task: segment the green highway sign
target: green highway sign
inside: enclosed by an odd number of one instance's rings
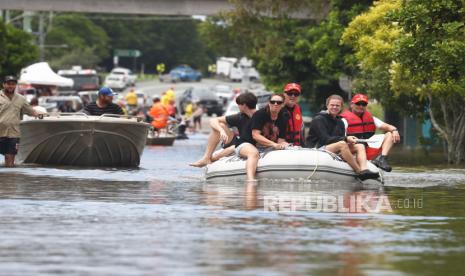
[[[114,54],[114,56],[125,57],[137,57],[141,56],[141,52],[139,50],[133,49],[115,49]]]

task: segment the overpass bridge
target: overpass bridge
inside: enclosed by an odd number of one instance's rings
[[[44,11],[66,12],[99,13],[130,14],[159,15],[214,15],[221,11],[226,11],[234,9],[234,5],[227,0],[0,0],[0,10]],[[292,17],[299,18],[322,18],[327,10],[326,8],[313,10],[310,8],[307,10],[302,10],[292,14]]]

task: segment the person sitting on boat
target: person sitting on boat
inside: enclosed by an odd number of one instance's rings
[[[111,114],[124,115],[123,111],[117,104],[113,103],[113,96],[116,95],[111,88],[107,87],[102,87],[98,92],[98,97],[96,101],[90,103],[84,107],[83,112],[89,115],[98,116],[105,114]]]
[[[252,137],[258,143],[258,148],[262,149],[271,147],[278,150],[283,149],[290,144],[288,144],[285,139],[288,117],[282,112],[280,112],[283,107],[284,101],[284,96],[281,94],[273,94],[271,97],[267,106],[255,112],[252,118]]]
[[[342,119],[344,123],[347,135],[355,136],[360,139],[367,139],[375,134],[376,129],[379,129],[385,132],[383,142],[380,148],[371,148],[365,145],[366,154],[368,160],[373,160],[372,163],[385,171],[390,172],[392,168],[387,161],[387,155],[394,144],[400,142],[400,136],[396,127],[386,123],[375,117],[367,110],[368,98],[365,94],[357,94],[353,96],[350,104],[350,108],[341,114]]]
[[[310,147],[314,147],[341,155],[342,157],[357,174],[358,172],[358,178],[362,180],[369,179],[374,179],[379,177],[379,173],[368,170],[368,166],[366,158],[365,147],[361,144],[356,144],[357,138],[354,136],[345,136],[345,129],[343,121],[339,115],[342,109],[343,103],[342,97],[338,95],[332,95],[327,98],[326,102],[327,110],[322,111],[313,118],[308,139],[308,143]],[[355,154],[356,158],[355,160],[353,154]]]
[[[159,134],[160,130],[166,128],[168,124],[169,120],[169,113],[165,106],[162,103],[159,97],[155,96],[153,99],[153,104],[148,114],[152,117],[151,125],[152,125],[155,131]]]
[[[298,98],[301,93],[301,86],[296,83],[287,83],[284,88],[284,106],[282,110],[286,115],[289,119],[288,120],[286,134],[285,138],[287,142],[296,146],[300,146],[303,144],[301,131],[302,129],[302,113],[300,107],[297,103]]]
[[[210,119],[210,124],[212,131],[208,139],[208,143],[203,157],[199,160],[188,165],[196,167],[203,167],[210,163],[233,153],[240,157],[247,158],[246,165],[247,180],[255,180],[256,167],[259,159],[259,154],[252,136],[252,131],[251,126],[252,118],[256,112],[257,97],[253,93],[247,92],[239,95],[236,99],[240,112],[229,116],[215,117]],[[213,156],[213,153],[221,140],[224,150]],[[235,127],[239,130],[239,135],[235,136],[230,128]]]

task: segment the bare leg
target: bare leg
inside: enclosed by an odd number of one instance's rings
[[[347,143],[343,141],[340,141],[326,146],[326,150],[327,150],[334,153],[340,153],[342,157],[357,174],[361,171],[360,167],[354,158],[351,152]]]
[[[6,154],[5,157],[5,166],[8,167],[14,167],[15,157],[15,155],[11,154]]]
[[[199,160],[193,163],[189,164],[190,166],[199,167],[203,167],[211,163],[212,161],[212,156],[220,140],[220,135],[218,131],[214,130],[213,129],[209,136],[206,149],[203,157]],[[223,129],[224,129],[228,136],[228,143],[232,140],[233,136],[233,134],[229,128],[224,124],[220,124]]]
[[[256,147],[250,144],[246,144],[248,145],[243,146],[240,151],[239,153],[241,157],[247,158],[246,165],[247,182],[248,181],[252,181],[256,179],[255,177],[257,165],[259,158],[259,153]]]
[[[383,142],[382,145],[382,151],[381,155],[383,155],[387,156],[393,145],[394,144],[392,136],[392,133],[388,132],[389,133],[385,133],[385,137]]]
[[[351,152],[356,154],[356,159],[361,171],[366,170],[368,169],[366,153],[364,144],[356,144],[348,147],[351,149]]]
[[[248,181],[246,182],[245,199],[245,205],[248,210],[253,210],[257,208],[257,182],[255,181]]]
[[[211,159],[212,162],[216,161],[222,158],[223,157],[228,156],[234,153],[235,147],[234,145],[223,150],[218,153],[213,155]]]

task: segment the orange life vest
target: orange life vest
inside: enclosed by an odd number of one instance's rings
[[[293,109],[292,112],[286,107],[285,111],[289,116],[289,121],[288,121],[286,133],[285,140],[290,143],[297,146],[301,145],[301,137],[302,119],[302,115],[300,107],[296,104]]]
[[[363,114],[362,117],[360,117],[354,113],[349,110],[347,110],[340,115],[347,120],[348,124],[347,131],[347,135],[355,136],[361,139],[367,139],[375,134],[376,128],[372,114],[366,110]]]
[[[159,102],[157,103],[153,104],[149,112],[150,116],[154,119],[151,123],[153,127],[157,129],[161,129],[167,126],[168,119],[169,115],[168,110]]]

